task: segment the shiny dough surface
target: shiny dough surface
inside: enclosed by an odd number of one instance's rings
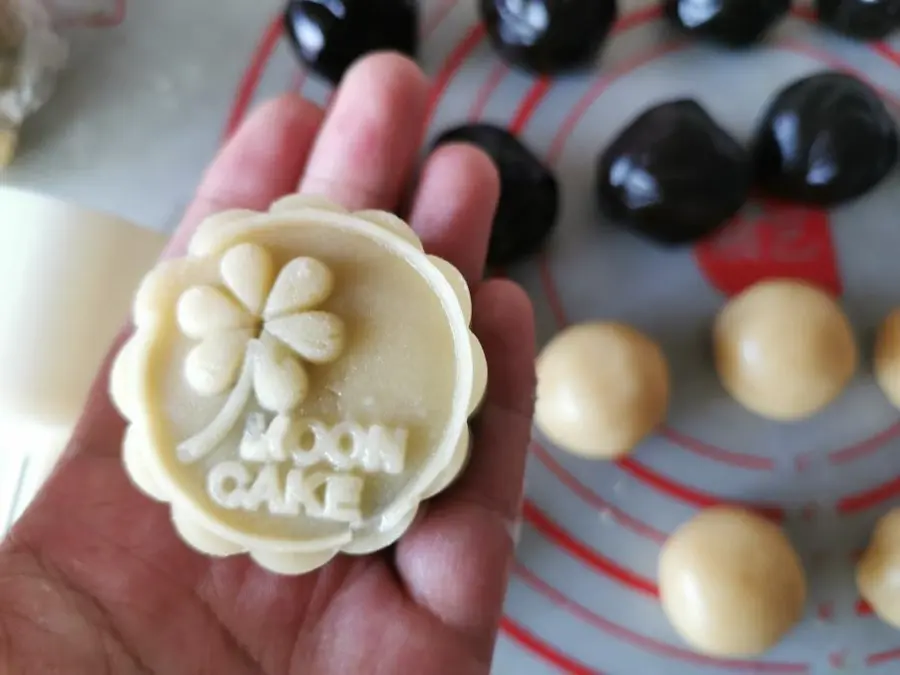
[[[713,340],[716,366],[722,385],[737,401],[750,410],[769,419],[785,421],[805,418],[819,411],[838,397],[856,371],[858,360],[858,350],[850,323],[835,299],[825,292],[807,283],[793,280],[772,280],[756,284],[735,297],[722,309],[715,323]]]
[[[735,507],[713,507],[702,512],[676,530],[663,547],[659,562],[659,588],[663,609],[676,631],[694,648],[709,655],[736,657],[758,655],[775,645],[801,618],[806,597],[806,580],[799,558],[785,535],[779,527],[759,515]]]
[[[611,458],[627,453],[663,421],[667,410],[669,394],[669,374],[664,355],[656,343],[632,327],[614,322],[593,322],[570,327],[559,334],[544,348],[537,361],[537,380],[536,424],[553,442],[576,454],[593,458]]]

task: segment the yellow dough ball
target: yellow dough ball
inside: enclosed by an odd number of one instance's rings
[[[693,648],[707,655],[725,657],[755,656],[762,653],[776,644],[802,617],[806,596],[806,581],[799,557],[780,528],[762,517],[742,509],[731,507],[716,507],[704,511],[675,531],[663,547],[659,563],[659,588],[663,609],[674,628]]]
[[[536,423],[547,437],[562,448],[576,454],[591,458],[613,458],[627,453],[664,420],[669,400],[669,374],[664,355],[656,343],[635,329],[619,323],[595,322],[573,326],[560,333],[544,348],[537,361],[537,398],[535,415]]]
[[[879,330],[876,341],[874,359],[874,369],[877,382],[888,399],[894,406],[900,408],[900,309],[896,309],[887,316]]]
[[[763,417],[784,421],[806,418],[828,405],[842,392],[857,368],[858,352],[851,325],[836,301],[827,293],[807,283],[791,280],[773,280],[756,284],[732,299],[723,309],[716,320],[713,339],[716,367],[723,386],[740,404]]]
[[[857,584],[860,595],[868,602],[879,617],[887,623],[900,629],[900,508],[895,508],[882,517],[876,525],[868,547],[858,562],[856,573]]]

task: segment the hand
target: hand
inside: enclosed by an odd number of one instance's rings
[[[370,557],[339,557],[318,572],[298,577],[278,577],[257,567],[246,557],[207,559],[185,546],[172,530],[167,506],[149,501],[130,484],[119,461],[123,424],[107,399],[105,374],[98,380],[82,420],[59,467],[0,549],[0,673],[215,675],[311,675],[486,674],[489,670],[514,545],[511,534],[519,509],[534,390],[534,330],[529,299],[516,285],[503,280],[482,281],[488,235],[498,196],[498,176],[489,159],[472,147],[448,144],[427,159],[407,216],[430,252],[452,261],[469,280],[474,298],[474,329],[483,343],[491,373],[486,401],[475,426],[472,462],[455,486],[432,501],[398,545]],[[351,209],[398,209],[413,173],[426,116],[429,85],[418,68],[399,56],[384,54],[366,58],[348,73],[327,115],[295,95],[286,95],[259,108],[227,143],[209,169],[167,255],[181,253],[195,225],[210,213],[231,208],[265,209],[275,198],[296,191],[323,194]]]

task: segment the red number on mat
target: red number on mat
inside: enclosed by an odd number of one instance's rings
[[[827,212],[802,208],[770,205],[758,216],[737,218],[714,238],[697,246],[695,252],[699,266],[711,284],[727,295],[732,295],[763,279],[781,277],[805,279],[835,293],[840,293],[840,283]]]

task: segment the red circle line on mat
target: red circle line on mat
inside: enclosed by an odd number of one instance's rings
[[[868,667],[872,667],[886,663],[891,661],[900,660],[900,648],[871,654],[866,657],[865,662]]]
[[[482,117],[492,95],[509,72],[509,68],[501,61],[492,69],[484,83],[479,89],[475,97],[473,104],[469,113],[469,117],[471,121],[477,121]]]
[[[900,476],[879,485],[844,497],[839,500],[836,507],[839,514],[846,515],[852,515],[875,507],[900,495]]]
[[[889,650],[870,654],[866,657],[865,662],[868,667],[880,665],[891,661],[900,660],[900,648],[896,648]],[[860,617],[870,617],[874,616],[874,611],[869,603],[862,599],[856,602],[854,609],[855,614]]]
[[[645,636],[601,616],[569,597],[528,569],[517,562],[512,573],[526,585],[551,603],[588,624],[617,639],[643,649],[647,652],[697,665],[717,667],[724,670],[741,671],[748,671],[755,674],[767,673],[772,674],[809,673],[809,666],[801,663],[783,663],[742,660],[720,659],[705,656],[686,649]]]
[[[700,509],[724,503],[726,500],[705,493],[677,482],[660,474],[631,458],[626,458],[616,461],[619,467],[641,482],[679,501],[690,504]],[[554,318],[560,328],[568,326],[568,320],[549,270],[544,254],[539,257],[539,267],[542,284]],[[763,505],[764,506],[748,506],[774,520],[783,520],[784,511],[778,507]]]
[[[283,33],[283,16],[279,13],[268,24],[238,85],[227,120],[223,134],[225,139],[230,137],[245,117],[263,74]],[[433,14],[426,18],[423,29],[423,37],[427,37],[442,23],[460,0],[443,0]],[[124,5],[127,0],[119,0],[122,4],[122,17],[124,17]]]
[[[635,592],[655,599],[658,598],[658,590],[654,582],[645,578],[609,559],[576,538],[555,522],[530,500],[526,499],[523,504],[522,513],[523,520],[531,525],[543,536],[557,547],[596,572]]]
[[[545,448],[536,442],[532,442],[531,453],[572,493],[600,513],[608,513],[614,521],[638,535],[660,545],[667,540],[667,534],[638,519],[605,500],[592,490],[586,486],[559,464]]]
[[[836,465],[846,464],[855,461],[871,454],[893,440],[900,438],[900,422],[898,422],[879,433],[867,439],[846,448],[832,452],[828,456],[829,462]]]
[[[283,33],[282,16],[279,14],[268,24],[247,68],[244,73],[239,83],[233,103],[225,127],[223,136],[227,140],[234,133],[244,118],[252,100],[264,71]]]
[[[451,81],[466,60],[488,34],[481,22],[476,22],[452,51],[436,75],[432,89],[429,122],[433,116]],[[525,105],[519,109],[516,116],[508,127],[514,134],[519,124],[524,125],[530,115],[550,88],[550,82],[545,78],[538,78],[535,84],[524,100]],[[636,11],[621,17],[611,31],[611,35],[619,34],[648,23],[661,16],[661,8],[654,6]],[[482,93],[486,103],[490,90]],[[503,74],[509,73],[509,68],[503,67]]]
[[[554,666],[567,675],[608,675],[603,672],[592,668],[570,657],[543,640],[510,617],[505,615],[501,620],[500,628],[504,635],[511,639],[521,646],[547,663]]]

